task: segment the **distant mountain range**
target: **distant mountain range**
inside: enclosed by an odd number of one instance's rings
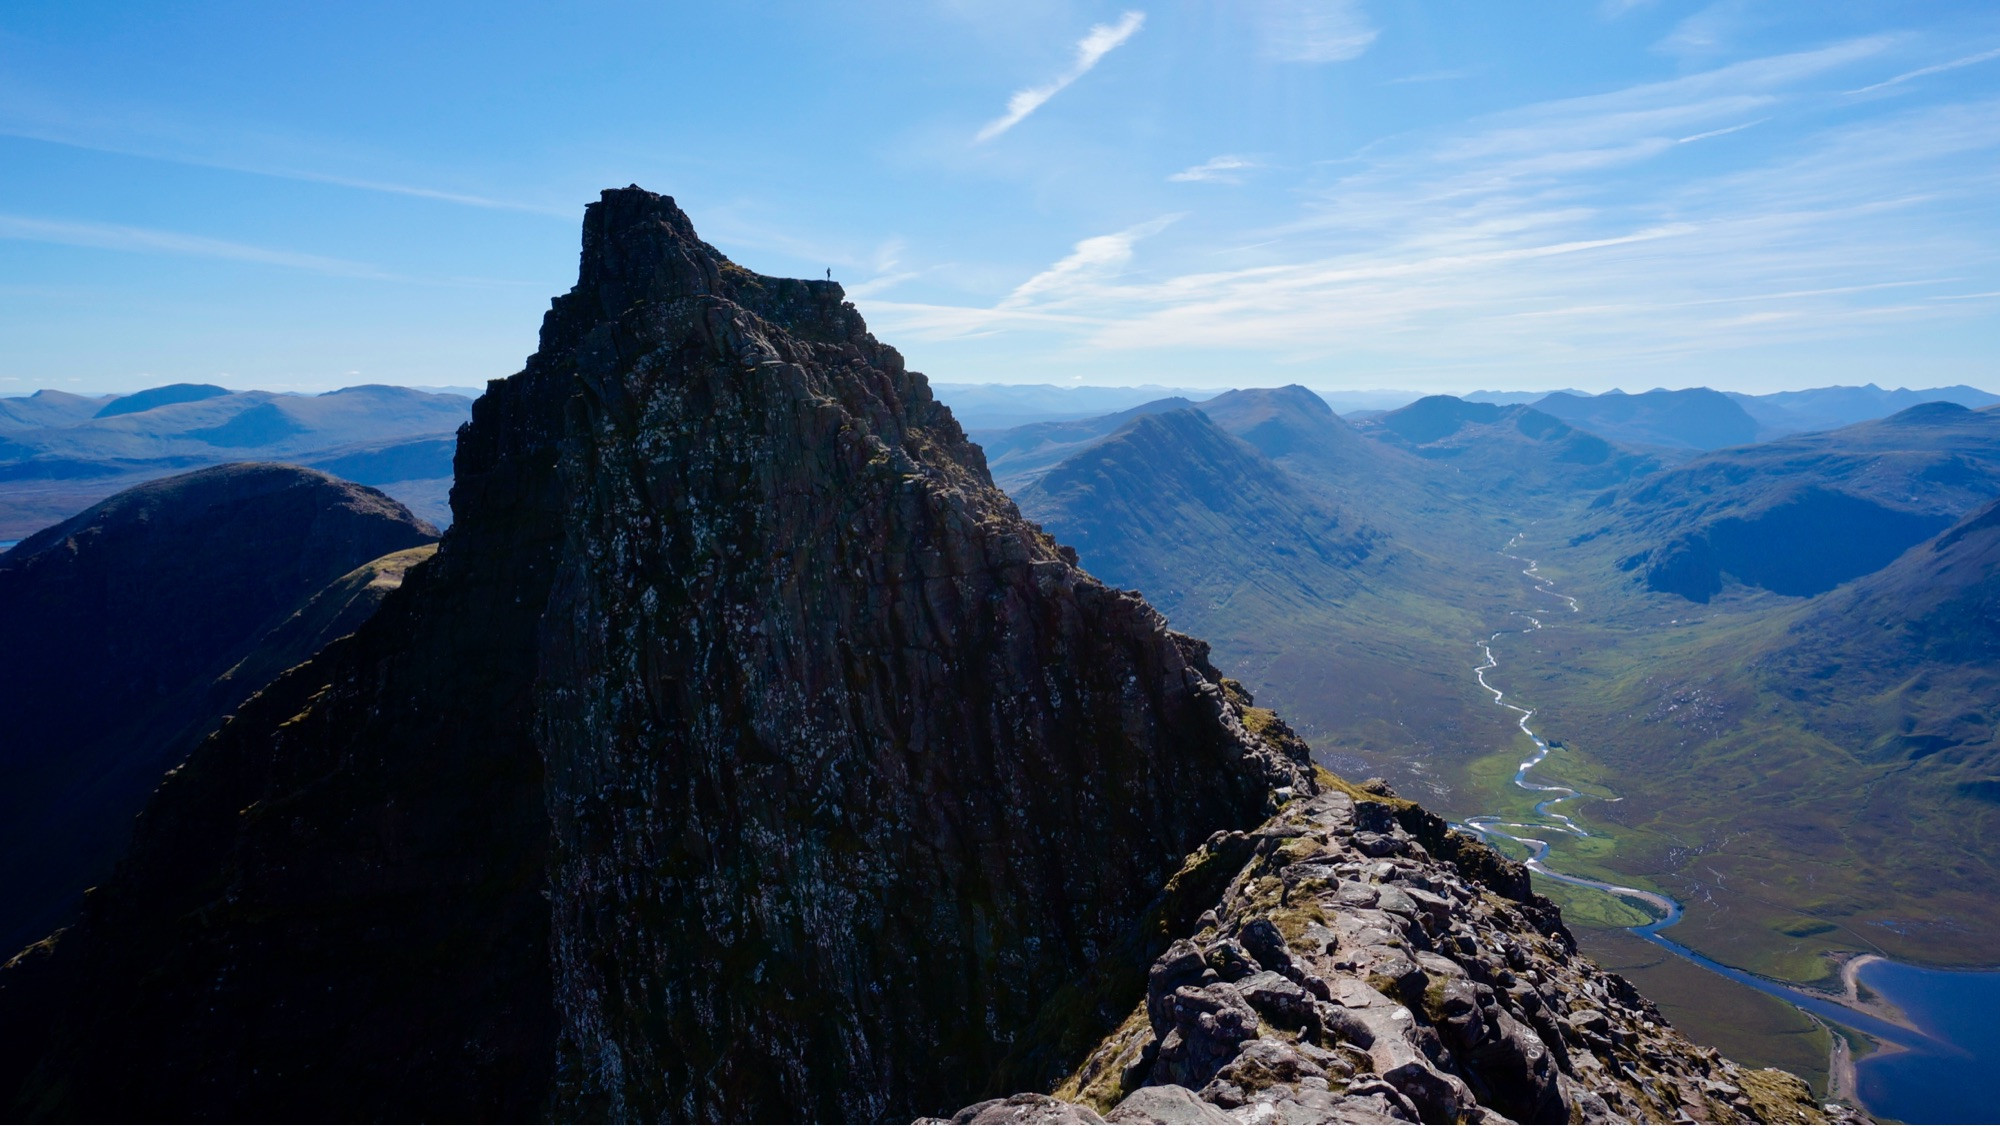
[[[2000,395],[1963,385],[1925,389],[1886,389],[1870,384],[1759,394],[1714,391],[1706,388],[1628,394],[1618,390],[1597,394],[1569,388],[1555,391],[1481,390],[1455,397],[1467,402],[1531,406],[1625,444],[1711,449],[1881,418],[1924,402],[1947,401],[1974,408],[2000,403]],[[1000,431],[1037,422],[1088,420],[1177,396],[1199,404],[1216,396],[1218,391],[1150,386],[1120,387],[944,383],[933,385],[938,396],[954,409],[964,426],[989,438]],[[1319,388],[1312,393],[1338,413],[1372,416],[1405,407],[1427,396],[1426,392],[1390,390],[1338,390]]]
[[[1468,487],[1486,491],[1542,493],[1607,487],[1659,468],[1659,459],[1616,444],[1534,407],[1470,402],[1448,396],[1433,396],[1361,423],[1359,431],[1424,458],[1447,463],[1468,479]]]
[[[1638,547],[1620,559],[1621,569],[1639,571],[1649,588],[1703,603],[1733,582],[1790,595],[1814,595],[1878,569],[2000,492],[2000,414],[1993,409],[1971,410],[1946,401],[1912,407],[1889,418],[1713,453],[1635,484],[1606,509],[1595,535]]]
[[[1679,447],[1705,450],[1751,443],[1759,437],[1760,425],[1734,398],[1705,388],[1628,395],[1616,392],[1585,397],[1559,391],[1535,402],[1534,409],[1616,440],[1639,446]]]
[[[30,396],[0,399],[0,540],[18,539],[137,483],[201,466],[236,461],[277,461],[320,467],[351,480],[383,488],[432,523],[449,523],[447,497],[456,429],[470,418],[470,398],[371,384],[310,396],[231,390],[213,385],[174,384],[123,396],[85,397],[47,389]]]
[[[1215,391],[1147,385],[1133,387],[1061,386],[1042,384],[971,384],[933,383],[932,392],[952,409],[961,426],[970,431],[992,431],[1035,423],[1094,418],[1162,399],[1177,397],[1200,399],[1211,397]]]
[[[121,396],[88,396],[53,390],[0,399],[0,542],[20,538],[140,481],[230,460],[277,460],[314,467],[382,489],[440,527],[449,524],[450,463],[457,427],[467,419],[479,388],[360,386],[314,396],[237,391],[210,384],[173,384]],[[1480,391],[1452,401],[1531,408],[1628,447],[1631,455],[1671,462],[1704,451],[1886,416],[1921,402],[1947,401],[1975,408],[2000,402],[2000,397],[1966,386],[1886,390],[1872,385],[1756,395],[1693,390],[1622,393]],[[997,482],[1014,489],[1136,414],[1228,400],[1229,392],[1152,386],[1118,387],[938,383],[934,389],[985,449]],[[1393,390],[1310,392],[1316,402],[1369,424],[1427,397]],[[1453,442],[1440,438],[1423,456],[1438,459],[1452,456]]]
[[[1927,402],[1948,402],[1975,409],[2000,404],[2000,396],[1964,385],[1918,390],[1902,388],[1887,391],[1873,384],[1857,387],[1832,387],[1757,395],[1730,394],[1763,427],[1766,438],[1808,431],[1828,430],[1887,416]]]

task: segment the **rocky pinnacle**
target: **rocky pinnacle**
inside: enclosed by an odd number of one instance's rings
[[[224,1117],[884,1118],[945,1110],[981,1093],[1056,1080],[1122,1014],[1124,994],[1165,946],[1157,901],[1186,854],[1214,832],[1254,826],[1283,796],[1313,789],[1302,751],[1250,732],[1199,642],[1173,633],[1139,596],[1098,584],[992,486],[979,451],[896,352],[873,339],[837,285],[756,276],[703,244],[672,200],[629,187],[588,208],[578,286],[555,302],[524,371],[490,386],[459,442],[452,529],[367,625],[255,697],[155,795],[120,874],[88,899],[82,923],[0,973],[0,1083],[23,1114]]]

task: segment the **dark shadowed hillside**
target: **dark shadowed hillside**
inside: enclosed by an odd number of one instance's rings
[[[83,887],[107,875],[145,795],[216,720],[286,666],[272,660],[218,688],[214,683],[256,650],[260,639],[340,575],[379,556],[427,542],[436,533],[383,494],[307,470],[270,465],[230,465],[157,481],[120,494],[0,555],[0,621],[6,622],[6,643],[0,646],[0,711],[7,728],[0,770],[0,940],[11,951],[49,932]],[[294,664],[332,634],[300,630],[289,651]]]
[[[1245,444],[1224,432],[1201,411],[1183,409],[1139,417],[1105,440],[1066,459],[1017,494],[1023,508],[1074,546],[1088,568],[1108,581],[1141,590],[1170,617],[1198,630],[1215,614],[1298,612],[1341,598],[1357,584],[1351,569],[1369,555],[1377,535]],[[1203,591],[1201,607],[1187,602],[1192,590]]]
[[[1626,488],[1593,533],[1623,547],[1620,567],[1637,572],[1649,588],[1705,603],[1732,583],[1793,595],[1814,595],[1881,567],[2000,491],[2000,415],[1941,402],[1917,406],[1886,419],[1827,432],[1804,434],[1744,449],[1720,451]]]
[[[162,407],[223,397],[232,394],[231,390],[216,385],[180,383],[161,386],[114,398],[93,414],[92,418],[101,419],[149,411]]]
[[[970,430],[967,435],[981,446],[996,484],[1011,492],[1018,491],[1051,466],[1085,446],[1107,436],[1139,416],[1190,407],[1194,403],[1183,397],[1170,397],[1098,417],[1033,423],[1004,430]]]
[[[1816,713],[1814,719],[1871,758],[1921,764],[1921,773],[1955,786],[1962,795],[2000,804],[2000,718],[1993,705],[2000,697],[2000,499],[1978,509],[1937,536],[1910,549],[1892,563],[1824,599],[1795,623],[1785,644],[1762,663],[1766,678]],[[1894,715],[1894,722],[1882,723],[1883,710]]]

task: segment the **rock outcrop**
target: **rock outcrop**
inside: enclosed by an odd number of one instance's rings
[[[235,464],[174,476],[129,489],[30,537],[0,557],[0,944],[9,956],[66,920],[80,890],[109,874],[128,837],[131,820],[160,780],[220,719],[287,665],[253,661],[235,677],[225,675],[262,647],[265,636],[341,574],[384,554],[430,542],[437,532],[378,491],[295,466]],[[299,637],[291,647],[295,664],[330,636],[322,631]]]
[[[750,274],[700,241],[673,201],[635,188],[609,192],[586,215],[580,283],[555,303],[524,372],[491,385],[458,442],[451,531],[364,626],[257,695],[155,796],[119,876],[91,896],[79,925],[0,973],[0,1086],[16,1113],[41,1116],[465,1118],[879,1119],[945,1109],[1003,1085],[1052,1084],[1109,1027],[1167,940],[1160,897],[1185,855],[1213,832],[1246,829],[1313,782],[1301,750],[1249,731],[1198,641],[1174,634],[1139,596],[1100,585],[992,486],[978,450],[895,352],[874,340],[837,286]]]
[[[1526,871],[1382,787],[1356,788],[1325,775],[1319,794],[1297,799],[1254,832],[1216,833],[1188,863],[1223,866],[1232,876],[1212,907],[1151,966],[1143,997],[1125,1020],[1052,1095],[1018,1095],[969,1106],[950,1122],[1279,1123],[1346,1122],[1813,1122],[1853,1120],[1848,1112],[1815,1104],[1805,1083],[1785,1072],[1743,1069],[1682,1037],[1627,982],[1581,958],[1551,903],[1529,891]]]

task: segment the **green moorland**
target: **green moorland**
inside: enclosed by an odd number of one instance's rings
[[[1682,606],[1637,607],[1575,624],[1516,646],[1516,677],[1537,697],[1545,732],[1592,732],[1591,757],[1615,776],[1619,802],[1580,803],[1582,817],[1618,842],[1608,864],[1626,875],[1649,880],[1690,906],[1676,937],[1729,964],[1798,982],[1824,981],[1840,955],[1870,952],[1927,963],[1988,963],[2000,958],[2000,872],[1993,851],[2000,809],[1969,794],[1951,764],[1868,753],[1879,732],[1899,732],[1910,718],[1905,684],[1882,685],[1857,671],[1852,696],[1833,702],[1802,698],[1788,678],[1770,675],[1772,655],[1784,652],[1802,608],[1753,597],[1688,619]],[[1958,711],[1979,701],[1976,685],[1933,685],[1923,704]]]
[[[1545,825],[1513,774],[1535,748],[1473,676],[1488,636],[1500,665],[1486,675],[1555,747],[1530,780],[1578,791],[1557,807],[1588,834],[1516,830],[1548,842],[1555,870],[1670,895],[1687,908],[1671,937],[1725,963],[1794,982],[1827,984],[1844,956],[1868,952],[1931,965],[2000,963],[2000,755],[1996,750],[2000,655],[1977,649],[1992,595],[1919,596],[1918,590],[1963,588],[1999,548],[2000,526],[1985,530],[1987,557],[1915,567],[1918,548],[1882,572],[1809,594],[1778,594],[1734,577],[1735,558],[1784,584],[1801,580],[1774,563],[1769,549],[1812,553],[1783,522],[1812,518],[1824,493],[1731,496],[1727,490],[1820,473],[1823,486],[1886,499],[1936,489],[1924,536],[1994,484],[1994,468],[1959,435],[1938,452],[1901,453],[1895,481],[1882,478],[1882,445],[1923,445],[1884,423],[1857,435],[1854,451],[1825,436],[1670,468],[1524,412],[1469,411],[1446,401],[1372,428],[1325,422],[1260,391],[1216,420],[1263,455],[1221,468],[1220,455],[1128,449],[1017,496],[1102,577],[1144,590],[1177,626],[1210,640],[1218,661],[1300,729],[1334,770],[1379,775],[1448,816]],[[1544,878],[1536,886],[1559,902],[1587,951],[1634,980],[1679,1026],[1739,1058],[1824,1080],[1828,1032],[1792,1007],[1669,956],[1620,929],[1647,920],[1642,905]],[[1705,603],[1654,588],[1629,561],[1662,544],[1684,543],[1733,519],[1751,535],[1710,534],[1722,588]],[[1325,503],[1365,551],[1341,560],[1297,549],[1303,497]],[[1540,588],[1502,548],[1524,557],[1579,610]],[[1968,433],[1994,419],[1943,419]]]
[[[1581,601],[1581,612],[1539,615],[1551,628],[1503,638],[1492,682],[1537,711],[1536,730],[1563,745],[1535,774],[1535,781],[1568,785],[1588,795],[1561,807],[1594,835],[1580,842],[1553,834],[1551,863],[1561,870],[1666,892],[1689,906],[1675,938],[1730,964],[1801,983],[1824,982],[1843,954],[1872,953],[1933,964],[1989,963],[2000,958],[2000,868],[1993,849],[2000,808],[1978,796],[1985,760],[1879,753],[1884,737],[1936,725],[1940,713],[1967,727],[1991,696],[1992,675],[1978,668],[1925,666],[1909,679],[1850,667],[1845,690],[1808,691],[1785,664],[1812,603],[1760,593],[1699,605],[1602,580],[1550,521],[1546,547],[1531,541],[1542,573]],[[1467,791],[1493,796],[1493,812],[1517,811],[1532,799],[1511,785],[1510,752],[1464,764]]]

